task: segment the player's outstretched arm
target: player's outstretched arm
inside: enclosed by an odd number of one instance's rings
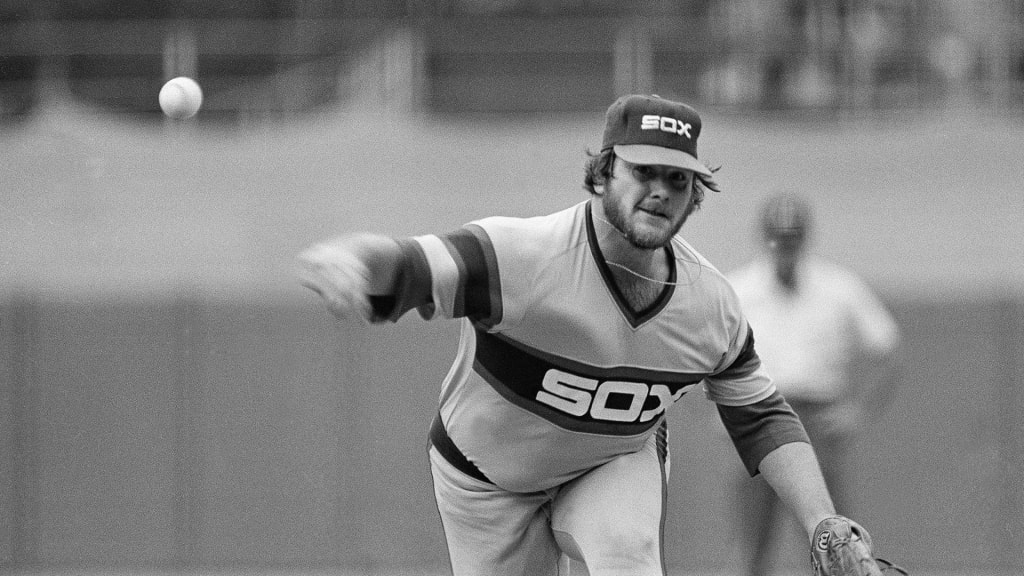
[[[298,255],[299,278],[302,285],[314,291],[323,298],[330,312],[340,319],[357,319],[365,322],[372,318],[371,295],[384,296],[393,294],[395,283],[401,263],[401,252],[396,240],[386,236],[367,233],[357,233],[338,237],[314,244]]]
[[[810,538],[819,522],[828,517],[835,515],[835,509],[812,446],[804,442],[791,442],[780,446],[765,456],[759,466],[759,470],[766,481],[774,490],[782,501],[791,509]]]

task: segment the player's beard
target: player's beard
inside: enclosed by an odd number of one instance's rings
[[[680,216],[678,220],[667,228],[655,229],[648,227],[642,228],[631,221],[632,212],[627,212],[627,208],[618,203],[607,193],[601,196],[604,212],[609,222],[629,243],[638,248],[648,250],[652,250],[664,247],[670,243],[672,237],[676,235],[692,212],[692,205]]]

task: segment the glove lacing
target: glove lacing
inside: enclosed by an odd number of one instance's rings
[[[834,537],[829,543],[829,560],[833,566],[843,557],[837,553],[838,549],[849,544],[854,539],[848,538]],[[891,570],[904,576],[909,576],[909,572],[905,569],[887,560],[877,557],[873,560],[878,564],[880,569],[883,574]],[[862,563],[871,561],[870,557],[859,558],[858,562]]]

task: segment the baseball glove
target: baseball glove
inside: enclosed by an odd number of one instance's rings
[[[882,576],[890,570],[903,575],[908,576],[908,572],[900,567],[874,556],[871,538],[865,529],[855,522],[841,516],[834,516],[825,519],[817,525],[812,541],[811,560],[814,576]]]

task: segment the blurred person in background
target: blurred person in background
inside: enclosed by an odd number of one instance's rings
[[[677,233],[701,204],[707,190],[718,190],[712,170],[696,158],[701,119],[690,106],[653,96],[630,95],[609,106],[601,150],[587,159],[583,186],[589,197],[553,214],[528,218],[494,217],[480,219],[448,233],[395,238],[368,232],[351,233],[313,245],[299,256],[301,282],[320,296],[337,318],[354,322],[394,322],[413,309],[426,319],[461,319],[460,349],[441,387],[439,409],[429,432],[429,466],[454,576],[502,575],[555,576],[566,555],[584,564],[591,576],[664,576],[664,512],[670,467],[667,409],[698,384],[715,405],[749,474],[762,476],[799,519],[810,542],[840,531],[864,531],[853,521],[837,515],[804,428],[763,368],[739,302],[724,276]],[[698,465],[704,450],[683,454]],[[425,385],[413,376],[404,386]]]
[[[777,193],[763,203],[759,217],[759,232],[764,251],[761,257],[728,275],[739,297],[744,312],[757,335],[757,349],[777,387],[801,419],[817,454],[839,514],[851,514],[852,474],[849,459],[858,432],[876,419],[895,392],[897,381],[897,353],[900,336],[896,322],[873,291],[851,271],[808,251],[812,213],[809,202],[799,194]],[[785,512],[769,487],[760,477],[740,479],[740,501],[745,504],[738,521],[747,543],[747,576],[763,576],[771,573],[772,552],[779,546]]]

